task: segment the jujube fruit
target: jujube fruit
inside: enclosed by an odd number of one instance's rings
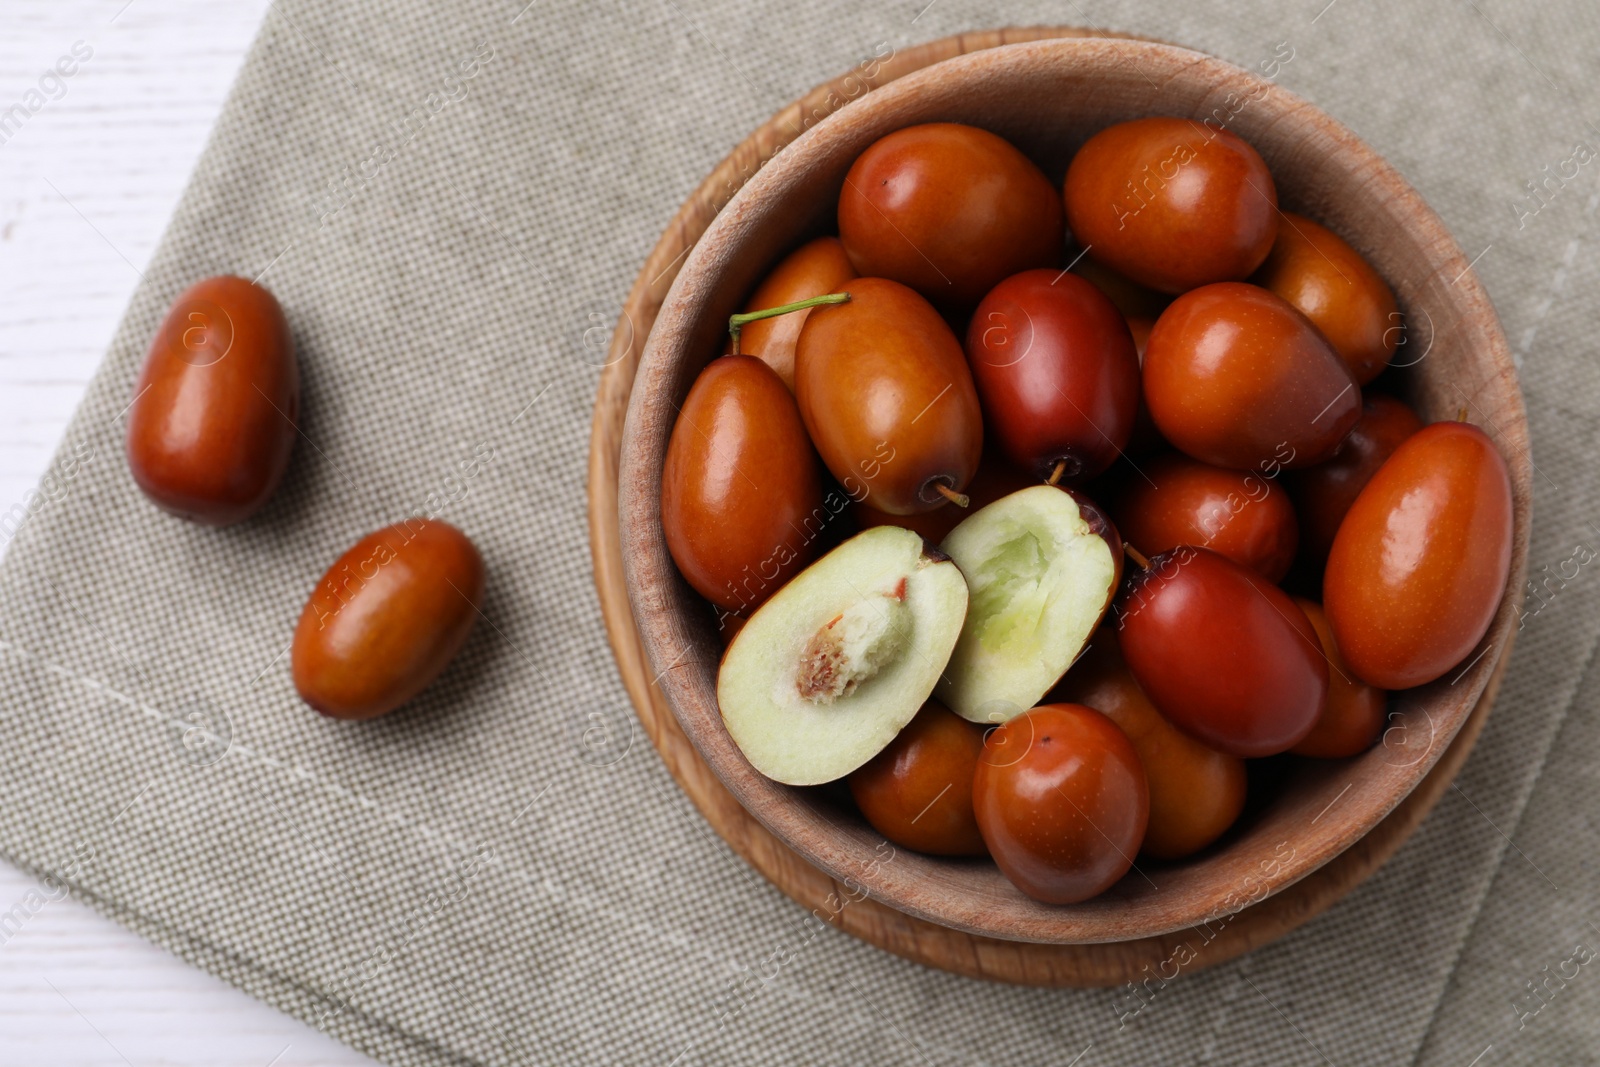
[[[1116,459],[1128,441],[1137,409],[1140,383],[1139,363],[1129,326],[1108,298],[1090,282],[1070,273],[1036,269],[1008,277],[985,296],[970,321],[965,347],[990,437],[1014,463],[1041,478],[1079,482],[1100,473]]]
[[[797,345],[795,393],[805,427],[827,467],[851,495],[888,514],[912,514],[937,509],[966,486],[979,466],[983,437],[982,414],[961,345],[933,306],[907,286],[884,278],[859,278],[845,285],[850,301],[811,309]]]
[[[840,237],[858,274],[887,278],[906,284],[946,310],[968,310],[1000,280],[1023,270],[1057,265],[1065,241],[1062,208],[1054,187],[1036,165],[1006,140],[988,131],[954,123],[933,123],[900,129],[878,140],[858,157],[846,176],[837,207]]]
[[[1286,492],[1261,474],[1211,466],[1175,453],[1169,453],[1140,461],[1136,470],[1124,481],[1124,489],[1112,500],[1111,513],[1123,538],[1142,553],[1155,554],[1183,545],[1208,548],[1257,572],[1272,583],[1280,582],[1293,562],[1297,541],[1297,518]]]
[[[1344,363],[1305,317],[1279,297],[1254,285],[1227,281],[1190,291],[1176,299],[1155,323],[1143,357],[1144,394],[1157,428],[1175,447],[1193,457],[1217,466],[1263,470],[1273,463],[1285,468],[1309,466],[1330,456],[1360,416],[1360,395]]]
[[[828,514],[823,510],[820,471],[794,399],[775,371],[751,355],[717,357],[700,373],[683,402],[668,445],[662,476],[662,524],[668,548],[681,573],[700,594],[723,608],[742,610],[757,606],[816,555],[817,537]]]
[[[962,719],[935,702],[928,702],[884,750],[848,777],[848,786],[857,805],[871,826],[895,845],[934,855],[967,856],[987,854],[973,811],[972,786],[983,741],[983,728]]]
[[[271,496],[286,470],[296,436],[299,410],[299,376],[292,335],[280,305],[268,290],[240,277],[222,276],[202,280],[177,297],[150,344],[129,409],[126,448],[131,474],[145,495],[169,513],[207,525],[222,526],[242,520],[260,508]]]
[[[763,310],[834,292],[856,275],[839,239],[829,236],[814,239],[787,256],[766,276],[747,302],[745,312]],[[801,310],[744,324],[740,338],[740,352],[759,358],[773,369],[792,392],[794,385],[794,353],[799,334],[810,309]]]
[[[1145,836],[1150,804],[1147,778],[1134,747],[1125,734],[1102,713],[1077,704],[1053,704],[1033,708],[988,733],[972,788],[974,809],[982,837],[1000,869],[1024,894],[1047,903],[1068,904],[1091,898],[1113,885],[1129,870]]]
[[[1326,708],[1311,732],[1291,750],[1294,754],[1317,758],[1344,758],[1358,755],[1371,747],[1382,729],[1387,711],[1387,693],[1354,677],[1337,647],[1321,606],[1314,601],[1296,597],[1295,602],[1304,612],[1316,631],[1330,669],[1330,687]]]
[[[292,678],[302,699],[317,711],[332,718],[364,720],[387,714],[414,698],[442,672],[466,640],[477,618],[485,581],[483,561],[471,541],[453,525],[418,517],[379,530],[358,541],[329,568],[307,600],[294,634],[291,656]]]
[[[1256,573],[1208,549],[1185,546],[1154,556],[1127,583],[1117,605],[1118,636],[1124,657],[1140,686],[1167,720],[1210,747],[1242,759],[1266,756],[1289,750],[1311,731],[1324,709],[1328,691],[1329,670],[1313,626],[1288,595]]]
[[[1325,571],[1323,606],[1337,645],[1357,677],[1381,689],[1403,689],[1431,682],[1462,662],[1483,638],[1506,591],[1512,553],[1513,497],[1507,465],[1495,445],[1480,429],[1463,422],[1440,422],[1427,426],[1403,442],[1363,488],[1338,529]]]
[[[1136,282],[1167,293],[1179,293],[1214,282],[1244,280],[1262,263],[1271,249],[1279,227],[1276,190],[1265,163],[1251,146],[1231,132],[1187,118],[1151,117],[1116,124],[1097,133],[1085,143],[1072,160],[1065,180],[1064,199],[1068,224],[1075,242],[1087,247],[1090,255]]]
[[[885,526],[858,533],[801,572],[752,614],[726,649],[717,678],[717,704],[730,736],[756,771],[787,785],[817,785],[849,775],[889,745],[928,699],[958,637],[968,601],[966,582],[951,560],[908,530]]]
[[[972,513],[945,538],[939,548],[958,565],[969,587],[969,604],[960,638],[943,669],[935,694],[954,713],[975,722],[1001,722],[1036,704],[1065,673],[1100,624],[1114,598],[1122,571],[1123,551],[1117,531],[1101,509],[1078,491],[1041,484],[1018,491]]]
[[[1392,358],[1403,331],[1396,301],[1388,285],[1355,249],[1330,230],[1302,216],[1284,212],[1273,249],[1253,280],[1291,303],[1315,325],[1347,365],[1357,385],[1365,385],[1380,374]]]
[[[1163,439],[1152,418],[1142,389],[1142,367],[1149,338],[1154,326],[1154,319],[1140,316],[1129,316],[1126,320],[1134,342],[1141,372],[1141,384],[1134,422],[1128,441],[1124,448],[1124,455],[1135,458],[1159,451],[1167,447],[1167,442]]]

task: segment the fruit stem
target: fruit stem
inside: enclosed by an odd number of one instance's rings
[[[1464,406],[1460,408],[1459,407],[1455,422],[1466,422],[1468,415],[1468,409]]]
[[[1066,461],[1064,458],[1057,461],[1050,475],[1047,480],[1047,484],[1053,486],[1057,486],[1065,471],[1066,465]]]
[[[965,494],[955,491],[943,482],[934,482],[933,486],[945,499],[959,507],[964,508],[970,506],[970,498]]]
[[[847,303],[851,299],[848,291],[821,295],[762,310],[737,314],[730,317],[729,330],[732,341],[732,354],[739,354],[740,331],[744,324],[821,305]]]
[[[1142,570],[1148,571],[1150,567],[1150,562],[1147,558],[1131,545],[1124,542],[1123,549],[1126,556],[1130,559]]]

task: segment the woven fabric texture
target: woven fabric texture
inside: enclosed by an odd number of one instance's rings
[[[652,1063],[1465,1064],[1594,1062],[1600,1039],[1600,866],[1600,682],[1592,668],[1600,616],[1596,479],[1600,370],[1591,348],[1600,186],[1591,58],[1600,50],[1600,10],[1586,0],[1377,3],[1368,0],[1028,3],[777,4],[769,0],[280,2],[274,6],[174,219],[0,574],[0,851],[13,862],[62,875],[80,898],[226,979],[392,1064]],[[1412,840],[1368,883],[1309,926],[1232,964],[1179,975],[1132,1016],[1126,991],[1042,991],[983,984],[916,967],[829,930],[810,941],[797,909],[724,847],[679,792],[633,721],[598,616],[585,533],[585,455],[602,335],[663,225],[715,162],[781,105],[869,56],[975,27],[1088,23],[1173,40],[1251,67],[1292,47],[1278,80],[1342,120],[1399,167],[1443,216],[1485,280],[1517,353],[1535,441],[1534,577],[1539,581],[1499,703],[1463,775]],[[146,344],[172,298],[195,279],[223,271],[265,277],[292,321],[304,377],[303,432],[282,490],[256,519],[218,532],[161,515],[134,489],[122,451],[123,416]],[[298,703],[285,650],[304,597],[328,563],[363,534],[420,508],[463,527],[483,550],[490,578],[483,619],[454,665],[409,711],[365,725],[327,721]]]

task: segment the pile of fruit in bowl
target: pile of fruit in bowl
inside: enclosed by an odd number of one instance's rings
[[[1507,587],[1513,544],[1511,477],[1494,442],[1464,417],[1427,425],[1392,391],[1405,328],[1391,288],[1352,246],[1314,220],[1280,210],[1272,173],[1247,141],[1210,123],[1153,116],[1104,127],[1077,151],[1059,187],[1011,142],[975,126],[939,122],[900,129],[871,144],[850,167],[838,199],[837,234],[803,243],[760,280],[681,406],[666,451],[660,495],[662,532],[678,571],[715,611],[726,643],[715,690],[726,733],[756,771],[790,787],[843,782],[866,821],[896,846],[938,856],[988,856],[1025,895],[1055,905],[1088,900],[1123,878],[1139,855],[1176,862],[1213,848],[1245,810],[1248,761],[1290,753],[1317,760],[1358,756],[1382,734],[1389,692],[1425,684],[1472,660]]]

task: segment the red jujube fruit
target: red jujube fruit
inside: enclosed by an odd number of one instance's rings
[[[240,521],[259,509],[271,496],[285,472],[296,436],[299,407],[299,375],[291,332],[281,306],[268,290],[241,277],[223,276],[201,281],[177,297],[152,341],[129,408],[126,447],[130,469],[141,490],[164,510],[202,524],[221,526]]]
[[[860,155],[847,174],[837,207],[840,237],[858,274],[885,278],[906,284],[946,310],[968,310],[1000,280],[1020,271],[1057,264],[1065,242],[1061,202],[1052,184],[1032,161],[1000,136],[975,127],[953,123],[931,123],[902,129],[882,137]]]
[[[1065,179],[1064,196],[1067,219],[1074,241],[1089,248],[1090,255],[1136,282],[1164,292],[1179,293],[1214,282],[1245,279],[1265,260],[1279,228],[1276,191],[1271,175],[1257,151],[1233,133],[1189,118],[1151,117],[1115,124],[1092,136],[1075,155]]]
[[[831,514],[823,508],[820,471],[794,400],[775,371],[752,355],[715,358],[697,378],[682,405],[668,445],[662,476],[662,525],[669,550],[682,575],[703,596],[725,609],[740,610],[756,608],[815,555],[822,530]]]
[[[1184,546],[1150,558],[1148,568],[1135,573],[1118,602],[1118,636],[1125,659],[1141,687],[1168,721],[1212,748],[1244,759],[1271,755],[1290,749],[1309,733],[1323,712],[1328,692],[1329,670],[1313,626],[1288,595],[1254,572],[1210,550]]]
[[[1109,888],[1129,870],[1144,838],[1149,815],[1149,789],[1146,774],[1128,737],[1102,713],[1074,703],[1038,706],[1013,718],[988,733],[973,785],[973,806],[982,836],[1001,871],[1027,895],[1047,903],[1066,904],[1085,900]]]
[[[1309,318],[1342,358],[1359,386],[1372,381],[1388,365],[1404,332],[1394,295],[1382,277],[1346,242],[1330,230],[1302,216],[1284,212],[1274,248],[1253,280],[1286,300]]]
[[[972,786],[983,745],[983,728],[963,719],[936,702],[928,702],[884,750],[849,776],[848,786],[857,805],[872,827],[894,844],[927,854],[959,856],[982,855],[987,852],[973,813]]]
[[[987,431],[1012,462],[1040,477],[1079,483],[1100,473],[1116,459],[1129,439],[1138,405],[1140,383],[1139,364],[1130,328],[1110,300],[1092,283],[1074,274],[1035,269],[1007,278],[986,295],[973,315],[966,338],[966,352],[984,412]]]
[[[838,291],[840,286],[856,276],[840,240],[835,237],[821,237],[808,242],[783,259],[758,286],[745,307],[746,312],[759,311]],[[747,323],[741,327],[740,352],[759,358],[774,369],[789,389],[793,390],[795,346],[810,309],[800,310]]]
[[[292,678],[302,699],[317,711],[332,718],[364,720],[387,714],[415,697],[445,669],[467,638],[479,614],[485,583],[484,564],[475,546],[460,530],[444,522],[418,517],[376,531],[356,543],[329,568],[307,600],[293,637],[291,657]]]
[[[1307,318],[1279,297],[1254,285],[1228,282],[1205,286],[1178,297],[1156,321],[1143,356],[1143,386],[1150,413],[1163,436],[1180,450],[1211,465],[1268,471],[1273,464],[1285,468],[1306,467],[1329,457],[1359,419],[1361,395],[1343,362]]]
[[[1321,606],[1313,601],[1297,597],[1295,601],[1304,612],[1316,631],[1330,669],[1330,687],[1326,708],[1311,732],[1291,750],[1294,754],[1318,758],[1343,758],[1357,755],[1371,747],[1382,729],[1387,710],[1387,693],[1355,677],[1338,649]]]
[[[946,506],[948,494],[962,491],[977,470],[983,443],[982,413],[963,351],[948,325],[930,303],[905,285],[883,278],[859,278],[844,286],[849,302],[811,308],[796,348],[795,395],[804,424],[827,467],[851,496],[884,513],[904,516]]]
[[[1339,649],[1358,678],[1382,689],[1404,689],[1435,680],[1462,662],[1483,638],[1506,591],[1512,552],[1513,498],[1508,469],[1498,449],[1482,430],[1461,421],[1432,423],[1403,442],[1365,486],[1343,520],[1330,553],[1324,579],[1324,611]]]

